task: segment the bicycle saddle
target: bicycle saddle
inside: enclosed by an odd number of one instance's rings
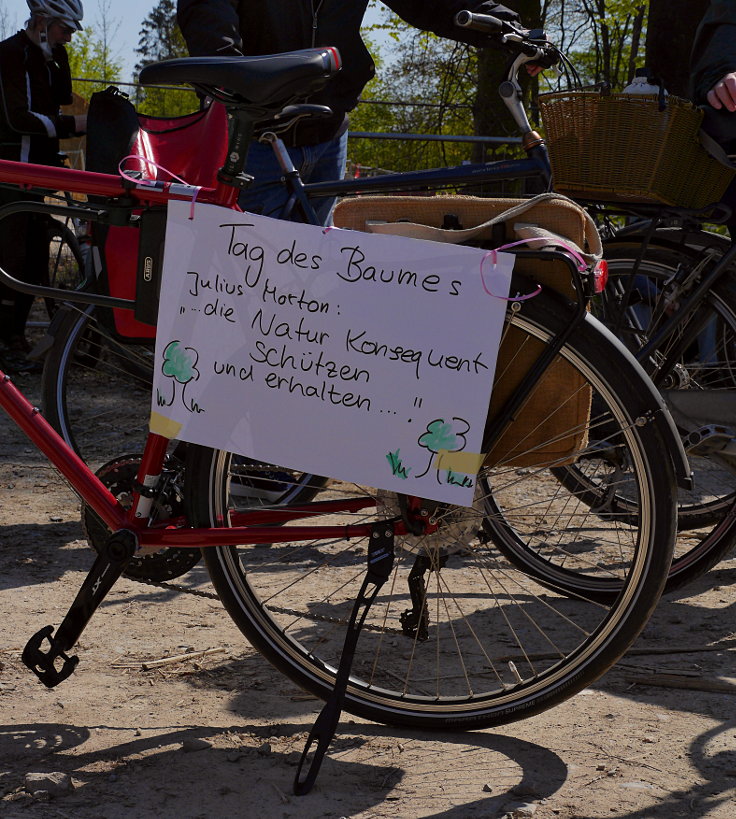
[[[281,108],[289,100],[306,96],[319,90],[341,69],[341,59],[336,47],[322,47],[261,56],[210,56],[173,59],[151,64],[143,68],[139,76],[140,84],[189,84],[209,95],[232,104],[262,108]]]

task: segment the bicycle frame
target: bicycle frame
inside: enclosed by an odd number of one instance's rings
[[[219,546],[231,543],[271,543],[280,533],[271,527],[302,517],[299,507],[234,515],[235,530],[148,528],[146,522],[151,503],[136,493],[131,510],[125,510],[3,373],[1,374],[0,405],[112,531],[124,528],[135,532],[139,549],[147,551],[171,547]],[[138,182],[111,175],[0,160],[0,182],[29,188],[85,194],[104,198],[104,205],[53,205],[23,202],[0,208],[0,217],[25,209],[117,222],[135,207],[159,206],[175,200],[191,200],[196,193],[196,201],[237,209],[237,188],[220,181],[215,188],[198,189],[178,183],[143,180]],[[392,175],[377,179],[344,180],[305,186],[291,164],[283,143],[274,135],[270,138],[285,170],[285,179],[291,193],[289,212],[292,216],[294,203],[299,202],[306,221],[317,222],[308,198],[329,193],[351,193],[453,183],[531,177],[549,180],[549,165],[543,143],[532,145],[529,158]],[[584,320],[587,295],[580,276],[574,272],[578,293],[578,311],[566,334],[549,347],[496,420],[484,443],[489,449],[579,321]],[[0,281],[21,292],[40,297],[53,297],[102,307],[132,309],[135,302],[83,291],[70,292],[21,282],[0,269]],[[151,486],[160,475],[168,440],[150,433],[138,477],[139,486]],[[289,534],[294,540],[345,535],[345,529],[312,526],[290,528]],[[324,514],[366,507],[369,502],[364,499],[326,503]],[[353,535],[364,535],[368,527],[358,527]],[[399,522],[396,534],[404,534],[403,523]],[[310,505],[312,516],[316,506]]]

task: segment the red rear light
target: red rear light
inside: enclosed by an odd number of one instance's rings
[[[593,271],[593,287],[596,294],[602,293],[606,286],[608,278],[608,265],[605,260],[601,259],[596,265]]]

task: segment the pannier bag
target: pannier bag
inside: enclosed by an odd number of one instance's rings
[[[209,108],[178,117],[161,118],[138,114],[125,95],[113,87],[92,95],[88,115],[86,170],[117,175],[120,161],[127,156],[144,156],[193,185],[212,187],[216,184],[216,174],[225,161],[227,146],[227,117],[223,106],[214,103]],[[112,329],[122,340],[143,341],[154,339],[165,228],[165,208],[140,211],[140,228],[92,225],[92,259],[100,291],[115,297],[136,300],[136,310],[112,310]],[[140,170],[147,179],[170,180],[168,174],[143,161],[127,160],[125,169],[134,172]]]
[[[495,247],[523,238],[546,235],[573,245],[591,260],[601,257],[601,246],[597,231],[588,214],[574,202],[558,194],[544,194],[530,199],[494,199],[459,196],[369,196],[344,200],[335,207],[334,220],[335,227],[395,234],[444,241],[469,241]],[[525,467],[570,464],[587,443],[587,430],[591,406],[591,390],[577,371],[558,358],[536,385],[513,425],[506,429],[484,460],[485,465]],[[545,347],[516,328],[507,326],[502,337],[488,419],[492,421]],[[569,266],[563,260],[551,259],[541,262],[542,252],[535,258],[517,258],[514,270],[574,300],[575,294]],[[530,249],[541,244],[533,241]]]

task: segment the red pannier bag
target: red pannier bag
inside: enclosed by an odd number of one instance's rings
[[[120,161],[127,156],[142,156],[161,167],[130,158],[123,167],[130,172],[140,171],[144,178],[171,181],[170,171],[192,186],[215,187],[217,172],[225,162],[228,137],[227,116],[223,105],[214,103],[207,108],[180,117],[161,118],[138,114],[125,95],[112,87],[91,97],[88,118],[86,170],[117,174]],[[92,262],[99,291],[115,297],[136,300],[136,310],[113,310],[110,329],[123,341],[144,342],[154,339],[159,281],[150,276],[151,257],[159,267],[162,259],[165,227],[165,207],[140,211],[140,227],[92,225]],[[142,264],[145,256],[149,264]]]

